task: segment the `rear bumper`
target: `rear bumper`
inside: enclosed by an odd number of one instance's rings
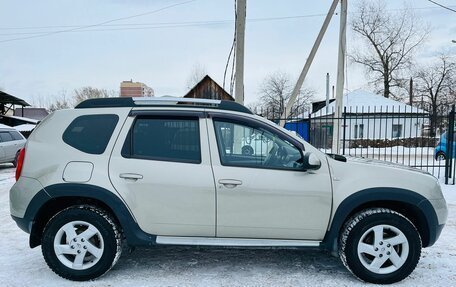
[[[24,218],[22,218],[11,215],[12,218],[16,223],[19,228],[27,233],[31,234],[31,230],[33,222],[34,221]]]

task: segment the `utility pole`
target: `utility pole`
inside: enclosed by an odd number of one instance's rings
[[[246,10],[246,0],[236,0],[236,20],[235,27],[236,25],[235,46],[235,56],[236,54],[235,63],[236,67],[235,72],[235,100],[237,103],[244,104],[244,48],[245,32]]]
[[[303,84],[308,71],[313,61],[315,55],[317,51],[328,26],[336,8],[339,0],[333,0],[333,2],[324,21],[320,31],[308,57],[302,71],[294,88],[287,104],[286,108],[281,117],[280,124],[283,127],[289,115],[293,105],[300,91]]]
[[[332,153],[339,154],[340,136],[341,121],[343,109],[343,99],[344,83],[345,73],[344,75],[345,67],[346,43],[346,33],[347,11],[347,0],[340,0],[341,2],[340,24],[339,31],[339,42],[338,63],[337,74],[336,91],[335,110],[333,128]]]

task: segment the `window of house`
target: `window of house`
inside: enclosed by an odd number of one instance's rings
[[[252,127],[246,124],[238,123],[223,119],[214,119],[214,124],[221,163],[226,166],[234,166],[260,168],[301,170],[302,160],[301,150],[285,139],[271,132],[260,127]]]
[[[200,133],[199,128],[199,120],[197,117],[185,118],[167,118],[147,117],[145,118],[137,118],[131,130],[122,150],[122,156],[127,157],[144,159],[192,163],[201,163]]]
[[[356,124],[354,128],[354,138],[363,138],[364,136],[364,124]]]
[[[403,125],[401,124],[393,124],[392,129],[392,136],[393,138],[397,138],[402,137],[402,135]]]
[[[119,119],[118,115],[110,114],[99,114],[97,115],[88,115],[80,116],[73,120],[64,132],[62,137],[64,142],[73,147],[83,152],[91,154],[102,154],[105,150]]]

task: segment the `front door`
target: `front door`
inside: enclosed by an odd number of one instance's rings
[[[163,114],[151,112],[128,119],[114,148],[109,167],[110,178],[114,186],[128,205],[141,228],[148,233],[156,235],[183,236],[215,236],[215,188],[211,166],[207,137],[206,121],[200,119],[200,114],[175,115],[171,112]]]
[[[210,142],[217,193],[217,237],[282,239],[322,240],[329,222],[332,195],[329,171],[324,155],[316,155],[321,158],[322,164],[321,169],[314,171],[304,171],[302,167],[302,159],[303,147],[302,143],[285,133],[257,119],[251,119],[227,117],[222,114],[214,114],[208,121]]]

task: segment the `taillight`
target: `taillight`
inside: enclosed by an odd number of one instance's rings
[[[16,181],[18,180],[21,174],[23,166],[23,164],[25,156],[25,148],[21,149],[17,159],[16,171],[15,175]]]

